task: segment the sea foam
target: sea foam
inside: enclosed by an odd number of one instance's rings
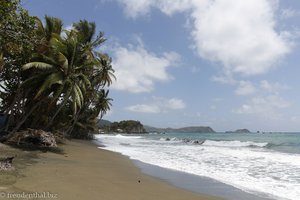
[[[115,136],[99,135],[95,137],[106,147],[100,147],[105,149],[121,153],[133,159],[166,168],[185,172],[201,176],[209,177],[222,182],[251,193],[282,200],[286,199],[293,200],[299,200],[300,194],[300,159],[299,154],[292,154],[273,151],[266,148],[248,148],[251,147],[266,147],[269,143],[246,141],[248,142],[234,141],[220,141],[206,140],[200,145],[191,145],[174,139],[166,141],[149,139],[138,136],[125,136],[119,135]]]

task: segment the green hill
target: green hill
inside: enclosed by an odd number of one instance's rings
[[[147,132],[151,132],[166,133],[174,132],[175,133],[212,133],[216,132],[210,127],[206,126],[194,126],[178,128],[157,128],[149,126],[144,126]]]
[[[142,123],[141,125],[141,122],[133,120],[125,120],[118,122],[111,122],[107,120],[100,120],[98,123],[100,128],[103,131],[107,133],[117,133],[136,134],[140,134],[147,133],[147,132],[144,127]]]

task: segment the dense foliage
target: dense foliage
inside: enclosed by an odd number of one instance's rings
[[[57,18],[46,16],[44,24],[39,18],[30,16],[20,6],[19,0],[2,0],[0,4],[0,92],[0,112],[9,115],[7,126],[3,128],[7,131],[16,131],[20,129],[29,128],[60,132],[74,137],[81,136],[90,131],[96,131],[98,118],[103,116],[110,108],[112,99],[108,97],[109,92],[107,88],[112,82],[114,78],[110,57],[106,54],[97,51],[105,41],[103,33],[95,35],[96,27],[95,23],[82,20],[73,24],[72,30],[64,30],[62,21]]]
[[[114,122],[109,125],[103,128],[107,132],[126,133],[146,133],[146,131],[140,121],[130,120],[125,120],[118,122]]]

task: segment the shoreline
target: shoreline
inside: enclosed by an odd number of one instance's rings
[[[140,161],[141,160],[132,159],[129,157],[118,152],[110,151],[111,152],[119,154],[131,160],[136,167],[139,168],[142,173],[160,180],[175,187],[199,194],[202,194],[218,198],[226,199],[231,200],[241,200],[239,199],[248,200],[274,200],[274,198],[268,197],[264,194],[256,194],[248,192],[222,182],[206,177],[196,175],[180,171],[165,168]],[[97,144],[99,149],[108,151],[110,150],[102,149],[106,147],[95,139],[93,143]]]
[[[168,169],[146,163],[142,162],[138,160],[132,160],[135,165],[140,168],[141,172],[145,174],[159,179],[177,187],[193,192],[206,195],[210,195],[215,197],[222,198],[230,200],[276,200],[273,198],[259,196],[256,194],[249,193],[240,189],[236,188],[235,187],[218,181],[210,178],[195,175],[184,172]]]
[[[164,140],[161,138],[143,137],[139,136],[109,135],[105,136],[100,134],[95,142],[102,145],[102,149],[108,150],[119,153],[128,157],[143,173],[160,179],[170,184],[183,189],[201,194],[210,195],[230,200],[238,200],[242,199],[249,200],[270,200],[279,199],[270,191],[266,192],[260,189],[266,187],[257,187],[256,182],[248,179],[250,184],[239,184],[238,180],[247,180],[248,176],[246,173],[240,173],[239,168],[235,169],[233,168],[228,171],[228,166],[238,165],[240,160],[231,163],[232,158],[237,159],[238,157],[233,157],[237,150],[236,146],[226,154],[227,148],[211,148],[203,146],[187,145],[183,143],[175,144],[156,140]],[[174,139],[176,141],[188,136],[184,135]],[[243,150],[249,151],[247,148],[239,148],[238,153]],[[170,134],[164,137],[175,137]],[[229,163],[226,167],[221,163]],[[257,183],[260,184],[261,180],[257,179]],[[245,159],[241,159],[245,164]],[[224,166],[224,174],[222,172]],[[228,157],[223,156],[228,154]],[[277,196],[282,196],[282,193]],[[216,176],[218,173],[220,177]],[[250,173],[252,172],[250,167]]]
[[[0,187],[2,194],[10,194],[23,192],[26,194],[38,193],[36,194],[48,194],[49,199],[77,200],[81,199],[128,200],[151,200],[155,199],[170,200],[181,200],[185,199],[194,200],[219,200],[219,198],[201,194],[176,187],[158,178],[144,174],[129,158],[120,154],[101,149],[91,141],[71,140],[61,147],[64,149],[64,154],[60,154],[49,152],[39,154],[38,162],[31,164],[23,169],[21,169],[21,175],[14,184],[9,187]]]

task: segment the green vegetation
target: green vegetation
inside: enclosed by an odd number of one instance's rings
[[[66,136],[75,137],[85,137],[86,133],[98,131],[97,121],[110,109],[112,99],[110,98],[108,89],[114,78],[111,59],[107,54],[97,51],[105,41],[104,33],[95,34],[96,24],[83,20],[73,24],[72,30],[64,30],[62,21],[57,18],[46,16],[44,25],[38,17],[28,16],[28,12],[20,7],[20,0],[2,0],[0,6],[0,112],[9,116],[7,125],[2,128],[2,133],[13,132],[29,128],[62,133]]]
[[[104,123],[102,127],[101,127],[104,132],[111,133],[113,132],[118,133],[125,133],[129,134],[134,133],[138,134],[143,133],[147,133],[144,127],[141,123],[142,122],[131,120],[122,120],[124,121],[109,123]]]
[[[193,126],[189,127],[175,128],[159,128],[147,126],[145,126],[146,131],[149,132],[166,133],[200,133],[215,133],[215,132],[211,127],[205,126]]]
[[[247,129],[236,129],[238,130],[231,131],[227,131],[224,133],[250,133],[252,132]]]

